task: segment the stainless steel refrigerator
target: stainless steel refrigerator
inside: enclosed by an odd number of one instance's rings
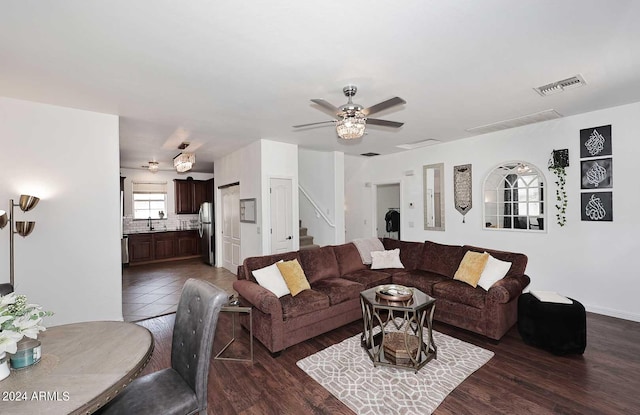
[[[203,261],[207,264],[215,266],[215,238],[214,231],[213,208],[213,203],[205,202],[201,204],[199,211],[199,233],[201,240],[201,253]]]

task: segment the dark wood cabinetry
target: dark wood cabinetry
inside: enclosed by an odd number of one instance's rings
[[[136,234],[134,235],[129,235],[128,239],[129,247],[129,259],[130,263],[141,262],[145,262],[153,260],[153,253],[152,234]]]
[[[199,255],[200,251],[200,239],[197,231],[181,231],[176,233],[178,256],[186,256]]]
[[[156,262],[193,257],[199,256],[200,248],[200,238],[197,230],[190,230],[186,231],[176,231],[160,232],[140,234],[128,234],[130,260],[130,264]]]
[[[158,233],[152,235],[154,250],[154,259],[163,259],[172,258],[176,256],[176,252],[175,247],[176,243],[176,239],[172,232],[168,232],[166,233]]]
[[[196,214],[201,204],[207,201],[212,202],[212,191],[208,191],[208,184],[210,180],[206,181],[189,179],[184,180],[180,179],[175,179],[175,204],[176,214]]]

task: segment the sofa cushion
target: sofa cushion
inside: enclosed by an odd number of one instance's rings
[[[251,257],[246,258],[243,262],[244,273],[242,275],[251,281],[256,282],[256,281],[252,273],[255,270],[261,269],[273,264],[281,260],[288,261],[298,257],[298,252],[287,252],[287,253],[268,255],[265,256]],[[238,277],[240,278],[241,274],[239,273]]]
[[[455,280],[448,280],[437,283],[433,285],[433,296],[437,299],[445,299],[454,303],[464,304],[476,308],[484,308],[486,299],[487,292],[484,290],[479,288],[475,288],[463,282]]]
[[[301,265],[310,284],[312,284],[322,279],[326,278],[339,277],[340,274],[335,254],[332,246],[326,246],[320,248],[303,250],[299,251],[301,261]]]
[[[418,270],[413,270],[400,273],[394,274],[392,278],[393,283],[416,288],[429,295],[433,295],[433,285],[437,283],[450,280],[451,279],[435,273]]]
[[[303,291],[311,288],[309,283],[297,259],[292,259],[294,260],[283,262],[277,262],[276,265],[280,272],[292,296],[294,297]]]
[[[353,243],[347,243],[342,245],[334,246],[333,249],[338,263],[340,275],[343,275],[367,268],[365,264],[363,264],[359,251]]]
[[[452,279],[464,254],[462,246],[454,245],[445,245],[429,241],[425,241],[422,253],[422,259],[417,268],[421,270],[439,274],[448,277]]]
[[[382,242],[386,250],[400,249],[400,259],[406,270],[412,270],[417,268],[417,266],[421,261],[424,243],[420,242],[399,241],[399,240],[388,238],[383,238]]]
[[[523,254],[482,248],[468,245],[462,247],[463,251],[471,250],[475,252],[486,252],[495,258],[502,261],[511,262],[512,264],[505,277],[524,275],[528,260],[527,256]]]
[[[330,301],[328,296],[318,291],[311,289],[300,292],[297,296],[294,297],[290,295],[283,296],[280,300],[282,306],[283,318],[285,320],[297,317],[302,315],[319,311],[328,308],[330,305]]]
[[[359,298],[359,293],[365,289],[363,284],[343,278],[327,278],[314,283],[312,288],[328,296],[331,304],[332,305],[338,304],[345,301]]]
[[[475,288],[477,285],[490,255],[487,253],[482,253],[470,251],[467,251],[464,256],[454,276],[454,280],[458,280],[466,283]]]
[[[357,271],[349,274],[343,275],[342,278],[359,283],[363,286],[362,290],[368,289],[382,284],[386,284],[391,283],[391,274],[382,271],[376,270],[365,269],[363,270]]]

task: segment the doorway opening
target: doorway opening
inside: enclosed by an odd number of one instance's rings
[[[385,237],[393,239],[401,239],[401,233],[400,218],[401,213],[400,188],[400,182],[394,183],[377,184],[375,187],[376,200],[375,209],[375,214],[376,236],[380,238]]]

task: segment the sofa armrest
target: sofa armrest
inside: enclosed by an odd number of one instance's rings
[[[249,302],[263,313],[282,318],[282,307],[279,298],[270,291],[254,282],[246,280],[238,280],[233,282],[233,287],[238,293],[238,294]]]
[[[496,282],[488,291],[488,300],[498,303],[507,303],[517,298],[530,283],[530,277],[524,274],[516,276],[506,277]]]

